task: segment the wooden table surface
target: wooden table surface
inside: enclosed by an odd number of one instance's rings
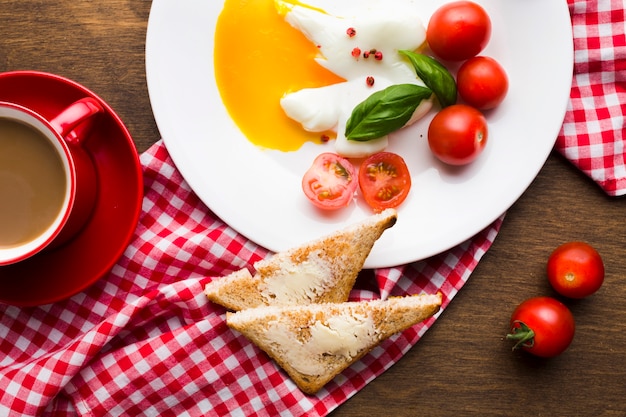
[[[333,417],[370,415],[401,416],[626,416],[626,200],[607,197],[596,185],[557,154],[552,154],[536,179],[508,213],[498,237],[469,280],[437,322],[402,360],[335,411]],[[140,153],[160,138],[151,110],[145,75],[144,52],[146,31],[151,1],[140,0],[0,0],[0,71],[30,69],[51,72],[73,79],[97,93],[115,109],[130,130]],[[504,340],[510,315],[517,304],[526,298],[539,295],[553,295],[545,276],[545,264],[551,249],[568,240],[584,240],[595,246],[604,258],[606,269],[605,283],[598,293],[583,301],[567,302],[577,320],[577,334],[567,353],[551,360],[540,360],[511,350],[511,344]]]

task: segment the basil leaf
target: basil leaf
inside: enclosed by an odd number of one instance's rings
[[[413,84],[396,84],[374,93],[354,108],[351,115],[346,124],[345,135],[348,140],[361,141],[366,141],[379,138],[401,128],[408,122],[421,101],[430,97],[433,93],[429,88]]]
[[[456,103],[457,97],[457,87],[454,78],[448,70],[440,63],[431,57],[406,50],[400,50],[399,53],[405,55],[411,62],[417,74],[424,84],[432,90],[443,108]]]

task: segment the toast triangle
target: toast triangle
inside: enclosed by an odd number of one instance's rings
[[[417,295],[362,302],[354,302],[315,304],[303,306],[268,306],[234,312],[227,312],[227,325],[238,331],[265,352],[284,370],[304,393],[314,394],[336,376],[387,338],[412,326],[434,315],[440,308],[442,301],[441,293],[430,295]]]
[[[246,268],[223,277],[214,279],[205,286],[205,294],[212,301],[234,311],[266,305],[299,305],[303,304],[346,301],[358,275],[373,246],[385,230],[393,226],[397,220],[397,212],[393,209],[387,209],[332,234],[285,251],[277,253],[267,259],[256,262],[254,266],[256,272],[253,276]]]

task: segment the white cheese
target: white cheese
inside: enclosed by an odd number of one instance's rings
[[[280,103],[287,116],[300,123],[305,130],[315,132],[336,131],[335,150],[341,155],[354,158],[363,157],[385,149],[389,143],[386,136],[376,140],[364,142],[348,141],[345,137],[345,127],[354,107],[373,93],[394,84],[408,83],[424,85],[411,66],[397,51],[402,49],[417,50],[425,41],[425,28],[415,8],[406,5],[390,7],[381,1],[378,7],[359,8],[359,14],[347,17],[331,15],[303,2],[294,4],[276,0],[276,8],[292,26],[299,30],[313,43],[318,46],[319,54],[316,60],[320,65],[346,80],[336,84],[286,93]],[[419,106],[409,124],[426,114],[433,104],[433,98]],[[373,50],[383,53],[382,59],[375,59],[373,54],[364,59],[362,52]],[[347,28],[355,28],[355,36],[348,36]],[[353,56],[352,51],[356,48],[362,51],[360,55]],[[367,82],[368,77],[373,80],[373,84]]]

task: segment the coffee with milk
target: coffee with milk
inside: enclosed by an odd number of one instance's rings
[[[61,211],[68,182],[62,160],[56,149],[42,133],[24,123],[8,118],[0,118],[0,248],[18,246],[35,239],[50,227]]]

